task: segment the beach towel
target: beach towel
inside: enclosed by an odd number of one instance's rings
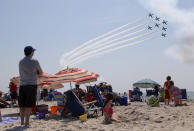
[[[2,117],[2,122],[0,122],[0,126],[7,124],[16,123],[22,122],[21,121],[21,119],[16,117]],[[38,120],[38,118],[30,118],[30,122],[32,120]]]
[[[177,87],[173,87],[175,88],[170,88],[170,92],[173,96],[175,100],[177,100],[182,99],[181,90]]]

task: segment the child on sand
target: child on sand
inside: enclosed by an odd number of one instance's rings
[[[105,123],[109,124],[113,121],[119,122],[121,121],[117,118],[119,117],[114,116],[113,118],[113,114],[114,112],[111,105],[113,99],[113,95],[109,93],[109,94],[106,95],[106,98],[104,108],[103,107],[104,116],[105,120],[104,118],[105,122]]]
[[[169,84],[169,91],[172,98],[173,96],[174,100],[174,106],[182,105],[182,98],[181,91],[178,87],[174,86],[174,82],[172,81],[170,81]]]
[[[169,85],[169,83],[171,79],[170,75],[169,77],[168,75],[166,78],[167,81],[165,82],[163,87],[164,87],[165,98],[164,99],[165,105],[169,105],[170,99],[169,87],[168,89]]]

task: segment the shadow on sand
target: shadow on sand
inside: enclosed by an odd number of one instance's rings
[[[30,128],[27,126],[18,126],[14,127],[10,129],[4,130],[7,131],[22,131],[28,129],[26,128]]]
[[[54,120],[62,122],[67,123],[75,121],[77,121],[80,119],[77,117],[72,117],[72,115],[61,116],[53,115],[48,115],[50,116],[47,116],[41,120],[44,120],[46,122],[47,121]],[[9,129],[4,130],[6,131],[21,131],[31,129],[34,127],[22,126],[15,126]],[[17,114],[8,114],[10,115],[5,115],[8,117],[16,115]],[[34,118],[34,115],[31,116]],[[36,120],[32,121],[35,122],[36,122]],[[38,118],[37,120],[39,120]],[[17,115],[18,117],[18,114]]]

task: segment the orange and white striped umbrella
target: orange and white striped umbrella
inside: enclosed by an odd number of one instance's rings
[[[73,82],[77,84],[80,84],[92,82],[96,81],[99,76],[98,74],[91,72],[88,71],[83,69],[73,68],[68,68],[66,69],[65,69],[50,77],[49,76],[47,80],[45,81],[48,82],[57,82],[62,83]]]
[[[97,79],[99,76],[98,74],[91,72],[88,71],[83,69],[73,68],[68,68],[59,72],[54,75],[49,74],[45,73],[43,75],[39,76],[38,81],[38,85],[43,85],[43,87],[48,88],[49,88],[53,87],[57,85],[59,88],[63,88],[62,87],[61,83],[66,83],[73,82],[77,84],[82,84],[97,81]],[[13,78],[9,80],[14,83],[18,86],[19,86],[20,81],[20,77],[19,76],[17,77],[13,77]]]

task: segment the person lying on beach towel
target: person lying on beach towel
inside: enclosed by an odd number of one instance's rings
[[[104,114],[104,119],[105,123],[109,124],[110,123],[113,121],[120,122],[120,121],[117,116],[113,116],[114,111],[113,110],[111,104],[113,100],[113,95],[112,94],[108,94],[107,93],[106,98],[103,110]]]

